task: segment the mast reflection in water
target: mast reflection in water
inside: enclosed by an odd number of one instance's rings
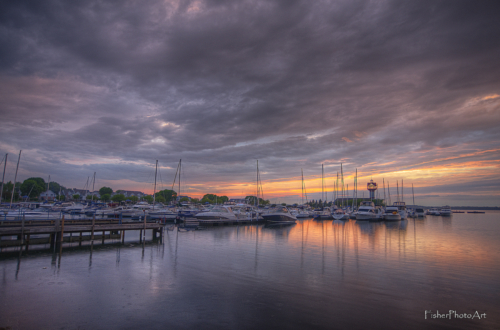
[[[300,220],[291,226],[238,226],[183,232],[174,227],[164,233],[164,241],[140,244],[130,234],[125,244],[96,245],[79,248],[65,248],[60,255],[42,251],[23,252],[22,256],[4,252],[0,253],[0,326],[15,329],[48,328],[87,329],[193,329],[238,329],[271,328],[301,329],[370,328],[426,328],[491,329],[499,325],[500,267],[500,213],[490,212],[482,215],[457,214],[447,218],[432,216],[426,218],[388,223]],[[458,314],[478,312],[487,316],[481,319],[433,318],[426,311],[446,313],[450,310]]]

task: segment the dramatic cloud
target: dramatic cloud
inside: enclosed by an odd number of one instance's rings
[[[17,150],[23,150],[19,177],[51,174],[55,180],[67,186],[80,187],[95,170],[101,181],[117,188],[151,190],[151,172],[155,159],[159,159],[165,181],[171,182],[179,158],[186,165],[187,192],[193,195],[218,191],[237,198],[251,193],[258,158],[267,196],[296,202],[300,191],[299,173],[302,167],[312,193],[320,188],[321,164],[325,164],[330,189],[342,161],[350,181],[356,167],[364,179],[413,182],[423,196],[447,196],[438,202],[467,204],[460,193],[466,193],[489,205],[498,205],[498,192],[487,183],[500,175],[500,43],[499,6],[496,2],[452,1],[399,2],[395,1],[228,1],[222,0],[190,1],[95,1],[71,2],[53,1],[4,1],[0,6],[0,114],[2,121],[0,152],[9,153],[8,179],[13,179]],[[433,204],[433,197],[426,197],[422,202]],[[467,186],[459,192],[453,185]]]

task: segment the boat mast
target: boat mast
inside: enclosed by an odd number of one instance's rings
[[[181,189],[181,163],[182,159],[180,159],[179,164],[179,180],[178,184],[179,196],[179,201],[180,203]]]
[[[93,179],[92,195],[92,203],[93,201],[95,186],[95,182],[96,172],[94,172]]]
[[[388,182],[388,186],[387,190],[388,188],[388,193],[389,205],[391,205],[391,198],[390,191],[389,180]]]
[[[415,209],[415,204],[414,193],[413,182],[412,184],[412,190],[413,202],[413,206]]]
[[[3,173],[2,182],[0,190],[0,204],[1,204],[3,196],[3,190],[5,174],[6,169],[6,165],[7,161],[8,153],[6,153],[5,158],[4,168]]]
[[[154,211],[155,200],[156,188],[157,178],[157,174],[158,160],[156,160],[155,175],[154,189],[153,198],[153,209]]]
[[[386,201],[386,197],[385,186],[385,180],[383,177],[383,185],[384,199],[384,203]]]
[[[11,198],[10,207],[11,209],[12,205],[15,189],[17,177],[19,164],[22,150],[20,150],[20,151],[16,168],[14,183]]]
[[[401,201],[404,202],[404,191],[403,178],[402,180],[402,194]]]
[[[258,158],[257,160],[257,166],[256,181],[257,191],[255,204],[258,209],[259,201],[259,173]]]
[[[48,177],[47,190],[46,197],[46,201],[48,201],[48,197],[49,197],[48,195],[50,183],[50,174]]]
[[[399,196],[399,188],[398,179],[397,182],[397,202],[399,202],[400,201]]]
[[[304,205],[304,182],[303,173],[303,169],[301,168],[302,183],[301,190],[302,188],[301,201],[301,205]]]
[[[342,162],[341,164],[341,180],[342,186],[341,190],[342,198],[342,209],[344,206],[344,184],[343,173]]]
[[[322,198],[322,203],[321,207],[323,210],[324,200],[324,168],[322,163],[322,195],[321,200]]]

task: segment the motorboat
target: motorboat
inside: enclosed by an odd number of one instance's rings
[[[400,202],[395,202],[393,203],[393,207],[397,207],[398,211],[399,215],[400,213],[401,220],[403,220],[407,219],[408,215],[405,202],[399,201]]]
[[[450,216],[452,215],[452,211],[450,207],[451,206],[445,206],[441,208],[440,213],[441,216]]]
[[[361,221],[374,221],[381,220],[382,218],[382,213],[380,209],[376,209],[374,203],[371,201],[362,201],[358,209],[356,216],[356,220]]]
[[[394,206],[387,206],[382,216],[385,221],[399,221],[402,219],[398,207],[393,205]]]
[[[151,219],[159,219],[174,220],[178,217],[178,213],[175,209],[169,208],[162,208],[160,209],[154,209],[156,210],[151,209],[147,212],[147,216]]]
[[[86,206],[82,204],[78,203],[71,203],[71,205],[69,205],[63,208],[62,211],[62,212],[66,213],[75,214],[81,214],[85,212]]]
[[[296,217],[291,214],[285,206],[275,206],[277,207],[270,208],[267,213],[264,213],[261,215],[264,220],[268,222],[285,223],[294,223],[297,219]]]
[[[416,208],[415,211],[415,217],[425,217],[426,213],[424,209],[422,208]]]
[[[337,208],[332,214],[333,219],[338,220],[348,220],[349,218],[349,212],[340,208]]]
[[[437,216],[441,215],[440,214],[440,210],[437,208],[432,208],[428,210],[427,213],[427,214]]]
[[[328,207],[324,207],[322,210],[318,211],[314,214],[314,219],[319,220],[333,220],[332,212],[330,208]]]
[[[223,205],[215,205],[211,210],[204,212],[197,213],[194,217],[200,220],[236,220],[237,218],[236,214],[232,211],[231,207]]]

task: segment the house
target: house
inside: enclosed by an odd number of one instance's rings
[[[57,196],[53,191],[49,190],[45,191],[47,192],[42,192],[39,197],[40,200],[47,201],[53,201],[55,200]]]

